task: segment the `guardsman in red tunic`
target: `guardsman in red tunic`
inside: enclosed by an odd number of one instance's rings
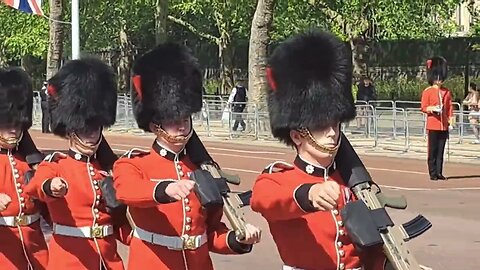
[[[193,189],[195,184],[190,178],[190,174],[198,168],[191,160],[193,153],[187,152],[185,146],[193,134],[191,118],[192,114],[200,111],[202,106],[202,76],[197,61],[185,46],[169,43],[160,45],[138,59],[134,66],[134,90],[132,96],[134,114],[139,127],[148,132],[154,133],[157,137],[149,151],[132,150],[114,164],[114,186],[116,190],[117,199],[128,205],[131,218],[135,226],[130,248],[128,263],[128,269],[143,269],[208,270],[213,268],[209,252],[224,254],[241,254],[250,252],[253,244],[259,241],[261,231],[248,223],[246,237],[243,241],[237,240],[234,232],[221,221],[223,215],[222,207],[202,207],[199,197]]]
[[[113,125],[116,117],[117,90],[113,72],[106,64],[94,58],[86,58],[72,61],[63,66],[57,74],[49,80],[49,105],[51,109],[52,128],[53,134],[69,139],[69,149],[67,154],[56,152],[46,157],[45,161],[40,164],[32,181],[27,187],[28,193],[47,203],[53,224],[53,236],[49,244],[49,258],[48,269],[86,269],[90,270],[101,269],[119,270],[124,268],[123,263],[117,251],[117,239],[124,240],[124,228],[114,223],[112,199],[113,183],[109,174],[96,158],[96,153],[102,139],[102,128]],[[104,188],[110,182],[111,188]]]
[[[40,226],[40,210],[37,203],[25,191],[25,186],[32,170],[27,161],[27,155],[18,150],[21,144],[23,135],[27,133],[32,124],[33,93],[31,79],[22,69],[0,69],[0,162],[1,166],[0,189],[0,268],[7,270],[24,269],[28,270],[47,269],[48,251],[44,236]],[[31,142],[31,137],[27,136],[28,142]]]
[[[452,101],[452,95],[449,89],[443,86],[448,74],[448,68],[446,60],[442,57],[437,56],[427,60],[427,77],[429,85],[422,93],[421,100],[421,109],[426,115],[426,128],[428,132],[428,169],[431,181],[446,180],[446,178],[443,174],[443,159],[446,142],[449,136],[449,132],[454,124],[454,119]]]
[[[279,45],[272,54],[266,71],[269,88],[267,97],[272,131],[274,136],[288,145],[296,148],[297,156],[291,165],[281,161],[270,164],[257,179],[252,190],[251,206],[252,210],[261,214],[266,219],[284,265],[284,270],[304,269],[309,270],[351,270],[355,269],[376,270],[383,269],[386,259],[379,248],[375,248],[375,253],[366,254],[356,249],[351,240],[342,220],[341,211],[348,202],[355,200],[353,193],[346,185],[340,174],[334,159],[340,143],[340,126],[342,122],[352,120],[355,116],[355,108],[351,90],[352,67],[350,53],[341,40],[329,33],[312,31],[292,38]]]

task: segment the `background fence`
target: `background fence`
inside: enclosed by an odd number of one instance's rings
[[[342,129],[350,139],[358,145],[377,147],[405,152],[414,151],[419,148],[424,148],[427,136],[425,114],[420,111],[420,102],[408,101],[377,100],[368,102],[357,102],[357,117],[352,121],[342,125]],[[266,104],[245,103],[246,107],[243,113],[232,112],[232,105],[227,102],[228,97],[211,95],[204,95],[202,111],[193,116],[193,120],[196,131],[202,136],[236,139],[275,140],[272,136],[270,131],[269,118]],[[455,145],[468,145],[467,149],[460,150],[461,154],[475,157],[480,149],[480,144],[475,144],[475,137],[473,133],[473,126],[478,128],[478,124],[474,125],[469,123],[469,111],[465,110],[461,104],[454,103],[454,113],[456,120],[456,125],[450,133],[449,148],[451,143]],[[137,127],[133,114],[131,101],[128,95],[120,95],[118,99],[117,114],[117,122],[110,130],[118,132],[137,132],[142,133]],[[34,108],[34,128],[40,128],[42,115],[39,97],[35,97]],[[237,117],[242,117],[246,124],[245,131],[240,125],[236,132],[232,128]]]

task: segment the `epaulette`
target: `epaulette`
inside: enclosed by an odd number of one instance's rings
[[[293,169],[294,167],[294,166],[288,163],[281,161],[275,161],[267,166],[263,171],[262,173],[267,173],[271,174],[273,173],[280,172]]]
[[[63,159],[67,157],[67,155],[61,152],[54,152],[48,155],[44,158],[44,161],[51,162],[55,162],[59,160],[59,159]]]
[[[132,149],[128,151],[121,156],[123,158],[131,158],[148,154],[149,152],[149,151],[137,148],[132,148]]]

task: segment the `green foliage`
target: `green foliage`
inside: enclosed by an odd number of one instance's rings
[[[48,47],[48,21],[46,18],[22,12],[0,3],[0,56],[4,57],[9,61],[18,60],[27,55],[38,57],[45,57]],[[44,6],[44,12],[49,9]]]
[[[421,0],[417,1],[405,0],[376,0],[372,1],[354,0],[316,1],[312,0],[311,2],[315,8],[323,11],[330,19],[330,29],[345,39],[361,36],[363,37],[377,39],[396,39],[415,38],[432,39],[452,33],[455,28],[451,20],[451,16],[455,8],[462,0],[447,0],[443,1],[431,0]]]
[[[228,1],[220,0],[192,0],[188,1],[172,0],[170,4],[170,14],[175,17],[187,22],[192,25],[200,32],[206,33],[218,37],[222,34],[222,31],[226,31],[231,40],[246,38],[249,36],[251,23],[255,9],[255,1],[245,0]]]
[[[319,9],[312,9],[311,5],[307,4],[304,0],[277,0],[274,12],[274,16],[273,29],[271,37],[273,41],[282,40],[295,33],[297,33],[310,28],[328,28],[329,25],[327,20],[327,16]]]
[[[219,80],[214,79],[204,80],[204,86],[207,93],[207,94],[211,95],[215,95],[216,93],[220,91],[221,83]]]
[[[400,79],[396,80],[390,80],[376,81],[375,86],[378,100],[392,100],[415,101],[420,101],[422,92],[428,85],[428,84],[425,80]],[[453,100],[459,102],[464,98],[464,78],[461,76],[454,76],[456,77],[450,77],[445,83],[445,85],[451,92],[452,90]]]
[[[110,0],[106,1],[88,0],[81,1],[80,13],[81,48],[85,51],[98,51],[112,49],[116,49],[120,47],[119,33],[122,25],[127,25],[126,29],[132,43],[141,47],[153,46],[154,42],[154,22],[155,0],[120,0],[114,1]],[[66,15],[66,20],[70,20],[70,11]],[[67,12],[70,7],[67,6]]]

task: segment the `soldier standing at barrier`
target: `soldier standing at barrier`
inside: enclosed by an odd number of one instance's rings
[[[257,179],[254,185],[251,203],[252,210],[259,213],[266,219],[284,265],[284,270],[305,269],[333,270],[356,269],[376,270],[383,269],[386,259],[378,246],[368,252],[356,249],[350,238],[342,220],[341,211],[348,202],[354,200],[353,194],[342,178],[334,161],[335,156],[340,144],[340,123],[352,120],[355,116],[355,108],[351,88],[352,72],[351,55],[348,49],[341,40],[329,33],[323,32],[309,32],[292,38],[282,43],[275,49],[268,62],[267,77],[270,85],[267,96],[272,132],[276,138],[297,150],[297,155],[293,165],[278,161],[269,165]]]
[[[222,207],[203,207],[197,192],[193,192],[195,183],[188,178],[198,167],[191,161],[197,153],[189,151],[186,145],[193,137],[191,115],[201,110],[202,104],[202,76],[197,61],[186,47],[168,42],[159,46],[137,59],[134,65],[134,90],[132,96],[134,113],[138,126],[147,132],[152,132],[157,136],[150,151],[144,151],[133,149],[115,163],[114,170],[114,183],[118,199],[129,206],[129,211],[135,228],[130,248],[128,269],[143,269],[208,270],[213,268],[209,252],[224,254],[241,254],[250,252],[253,244],[260,240],[260,230],[248,224],[245,240],[239,241],[234,232],[228,229],[222,221]]]
[[[32,167],[41,160],[37,157],[41,157],[27,132],[32,124],[33,92],[31,78],[21,69],[0,69],[0,162],[2,166],[2,174],[0,188],[0,268],[7,270],[21,269],[34,270],[47,268],[48,250],[40,225],[40,205],[29,196],[24,190],[32,171]]]
[[[47,203],[53,222],[53,236],[49,246],[50,250],[48,269],[77,269],[102,270],[111,269],[115,270],[124,269],[123,263],[117,252],[117,239],[125,243],[130,232],[125,216],[125,211],[117,211],[121,205],[116,201],[111,178],[108,172],[108,164],[102,164],[97,158],[97,151],[101,145],[103,128],[114,124],[116,116],[117,88],[113,71],[101,61],[93,58],[86,58],[72,61],[63,66],[57,74],[49,80],[49,105],[51,109],[52,130],[55,135],[69,139],[69,149],[67,155],[56,151],[50,155],[40,164],[32,181],[26,188],[27,193]],[[103,154],[108,154],[108,144],[103,144]]]
[[[428,169],[431,180],[447,180],[443,173],[443,169],[444,151],[447,139],[449,138],[449,130],[453,128],[454,121],[452,101],[452,96],[450,90],[443,86],[444,81],[447,79],[448,69],[446,60],[442,57],[433,57],[427,60],[427,79],[430,86],[423,91],[421,99],[421,110],[427,115],[426,126],[428,134]]]

